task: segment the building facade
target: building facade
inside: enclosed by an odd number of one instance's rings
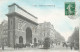
[[[46,37],[48,37],[53,40],[55,39],[54,28],[54,26],[49,22],[43,22],[45,23],[40,23],[37,28],[37,32],[39,39],[38,37],[39,41],[43,42]]]
[[[5,19],[0,25],[0,45],[1,45],[3,41],[5,46],[8,45],[8,37],[7,39],[8,31],[8,23]]]
[[[7,14],[8,18],[8,45],[12,47],[14,47],[14,45],[22,43],[22,44],[26,44],[33,43],[35,38],[36,38],[36,33],[35,32],[38,24],[37,21],[37,17],[33,16],[33,15],[26,11],[16,4],[15,3],[13,4],[8,6],[9,8],[9,13]]]

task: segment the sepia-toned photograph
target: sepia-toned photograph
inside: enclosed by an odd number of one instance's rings
[[[79,39],[80,19],[80,0],[0,0],[0,52],[79,52],[80,47]]]

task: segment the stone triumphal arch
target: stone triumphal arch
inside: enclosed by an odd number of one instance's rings
[[[9,7],[9,11],[7,15],[8,17],[8,45],[12,47],[14,47],[15,44],[23,43],[24,44],[28,43],[32,43],[38,40],[33,41],[35,40],[33,39],[37,39],[36,36],[36,29],[38,24],[37,21],[37,17],[36,17],[25,10],[18,5],[14,3],[14,4],[7,6]]]

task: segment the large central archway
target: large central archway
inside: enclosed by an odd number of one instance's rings
[[[27,43],[32,43],[32,30],[28,27],[26,30],[26,43],[29,44]]]

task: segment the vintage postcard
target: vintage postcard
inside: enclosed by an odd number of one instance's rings
[[[0,0],[0,52],[79,52],[80,45],[79,40],[79,34],[80,30],[79,32],[80,26],[80,0]]]

